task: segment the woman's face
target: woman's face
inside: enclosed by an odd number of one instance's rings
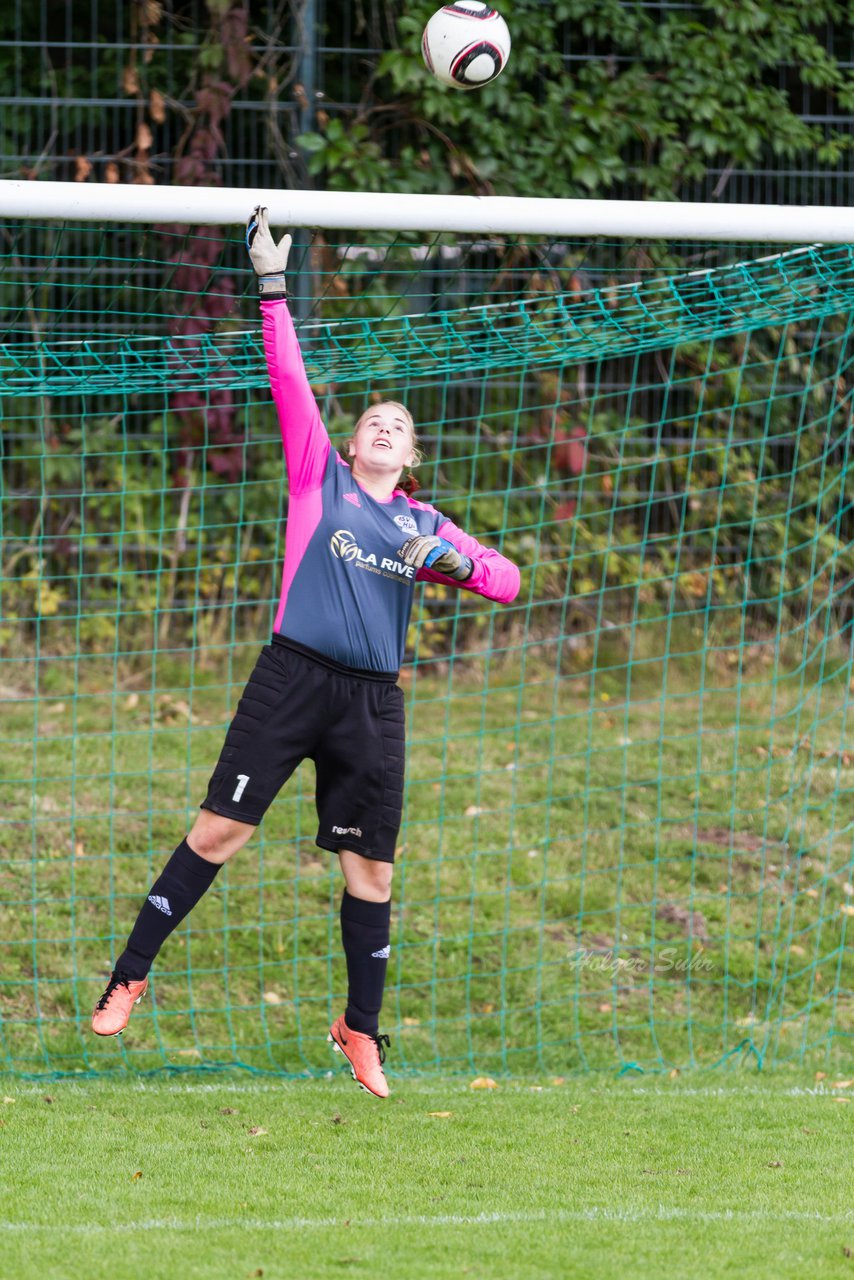
[[[378,404],[363,415],[353,439],[348,446],[349,456],[355,460],[357,470],[377,475],[399,475],[404,468],[412,465],[414,443],[413,430],[407,418],[403,416],[398,408],[390,404]]]

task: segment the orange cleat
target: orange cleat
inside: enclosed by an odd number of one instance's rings
[[[385,1047],[389,1047],[389,1037],[385,1035],[372,1035],[351,1030],[347,1025],[342,1014],[333,1024],[327,1038],[333,1045],[335,1051],[343,1053],[350,1063],[352,1077],[361,1087],[376,1097],[385,1098],[389,1096],[389,1089],[382,1067],[385,1060]]]
[[[104,992],[93,1011],[92,1028],[94,1033],[103,1036],[114,1036],[122,1033],[128,1022],[133,1006],[141,1000],[148,987],[147,979],[136,981],[128,979],[114,972]]]

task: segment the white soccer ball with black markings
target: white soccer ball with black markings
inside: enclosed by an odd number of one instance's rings
[[[428,69],[442,84],[468,91],[492,82],[506,66],[511,48],[511,38],[507,25],[497,10],[479,0],[458,0],[442,7],[428,21],[422,36],[422,53]]]

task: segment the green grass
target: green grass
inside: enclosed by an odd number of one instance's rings
[[[393,1034],[393,1066],[406,1071],[570,1071],[637,1063],[649,1069],[712,1064],[735,1052],[772,1063],[842,1064],[850,1049],[852,808],[854,753],[848,751],[846,655],[823,647],[813,663],[772,663],[768,646],[737,647],[651,630],[637,633],[632,654],[606,640],[561,667],[531,648],[524,669],[500,655],[416,671],[411,681],[407,807],[394,893],[393,948],[383,1028]],[[229,652],[229,668],[198,652],[119,672],[109,657],[50,664],[36,697],[6,703],[0,771],[0,1065],[32,1073],[235,1062],[294,1075],[326,1068],[326,1027],[340,1010],[345,980],[336,921],[341,884],[335,860],[316,849],[311,766],[282,793],[257,835],[164,949],[152,989],[121,1042],[96,1042],[86,1030],[91,1008],[153,877],[192,819],[257,644]]]
[[[16,1280],[115,1280],[228,1280],[391,1275],[408,1280],[455,1276],[507,1280],[676,1276],[710,1280],[737,1275],[772,1280],[854,1276],[854,1211],[851,1207],[850,1160],[854,1103],[838,1101],[846,1093],[789,1071],[768,1077],[698,1072],[656,1082],[590,1077],[556,1084],[544,1078],[474,1093],[465,1081],[396,1082],[392,1099],[380,1105],[340,1078],[286,1083],[239,1079],[58,1082],[48,1088],[0,1080],[3,1260],[0,1271]]]

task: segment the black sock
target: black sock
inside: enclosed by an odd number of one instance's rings
[[[185,839],[176,849],[152,887],[128,939],[126,948],[116,963],[116,971],[133,980],[140,980],[145,977],[165,940],[182,921],[206,892],[220,869],[220,865],[212,863],[201,857],[192,850]]]
[[[379,1028],[379,1014],[382,1003],[389,952],[391,904],[373,902],[354,898],[345,890],[341,906],[341,929],[348,974],[348,1003],[344,1020],[350,1029],[375,1036]]]

